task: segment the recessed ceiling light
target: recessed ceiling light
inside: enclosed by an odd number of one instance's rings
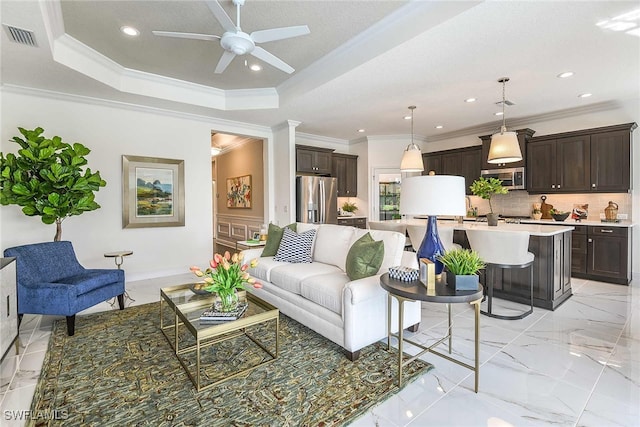
[[[359,134],[360,133],[364,133],[365,131],[365,129],[358,129]]]
[[[404,118],[403,116],[404,120],[411,120],[411,116],[404,116]]]
[[[478,99],[474,98],[468,98],[467,100],[466,98],[464,102],[469,103],[475,102]]]
[[[249,66],[250,70],[254,71],[258,71],[262,70],[262,67],[258,64],[253,64]]]
[[[121,32],[129,36],[138,36],[140,33],[140,31],[133,27],[129,26],[124,26],[122,27],[121,28]]]
[[[580,98],[585,98],[590,97],[593,95],[590,93],[584,93],[579,95]]]
[[[574,73],[570,71],[568,71],[557,75],[558,78],[566,78],[570,77],[574,75]]]
[[[435,129],[442,129],[443,127],[443,125],[439,125],[435,126]]]
[[[500,111],[501,112],[497,112],[493,114],[496,116],[502,116],[504,113]]]

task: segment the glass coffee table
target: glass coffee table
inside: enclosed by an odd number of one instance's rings
[[[279,356],[279,309],[252,294],[244,291],[239,293],[239,300],[248,303],[248,308],[238,320],[214,322],[200,322],[201,313],[212,306],[216,298],[214,294],[195,294],[190,288],[190,283],[161,288],[160,313],[161,329],[198,392],[208,389],[230,379],[273,361]],[[237,359],[238,355],[243,353],[250,354],[243,360]]]

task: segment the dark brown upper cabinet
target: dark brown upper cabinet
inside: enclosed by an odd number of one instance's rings
[[[487,162],[491,141],[491,135],[486,135],[478,137],[482,140],[482,161],[481,170],[503,169],[505,168],[524,167],[526,164],[526,157],[527,143],[532,137],[535,131],[526,127],[525,129],[520,129],[516,131],[523,159],[518,162],[492,164]]]
[[[598,192],[628,192],[631,184],[631,165],[630,161],[631,149],[631,132],[638,126],[634,123],[563,133],[532,138],[527,145],[527,190],[531,193],[575,193]]]
[[[465,190],[466,194],[472,194],[469,187],[473,181],[480,177],[482,150],[481,146],[474,146],[470,147],[422,154],[424,167],[423,175],[428,175],[430,171],[434,171],[438,175],[455,175],[465,177]]]
[[[332,171],[332,154],[334,150],[325,148],[306,146],[300,145],[296,145],[296,169],[298,173],[305,173],[321,175],[331,175]]]
[[[357,160],[358,156],[339,153],[333,153],[332,158],[332,176],[337,178],[338,197],[357,197]]]

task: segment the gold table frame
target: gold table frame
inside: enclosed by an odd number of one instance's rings
[[[428,352],[473,371],[475,375],[475,382],[474,391],[478,393],[479,383],[480,362],[479,353],[479,331],[480,305],[484,288],[480,284],[477,291],[456,291],[447,286],[444,281],[437,281],[434,288],[428,288],[418,280],[407,282],[391,279],[386,272],[380,279],[380,284],[388,292],[387,341],[387,351],[391,351],[391,337],[398,338],[398,386],[402,386],[402,379],[403,367]],[[403,332],[404,302],[419,301],[446,303],[448,310],[448,325],[447,334],[428,347],[404,337]],[[448,339],[448,350],[451,355],[453,330],[451,312],[451,303],[468,303],[474,306],[475,342],[474,353],[474,366],[470,365],[434,349],[438,345]],[[403,355],[403,345],[404,341],[423,350],[404,361]],[[392,333],[392,301],[394,297],[398,302],[398,333]]]
[[[178,359],[196,388],[197,392],[209,389],[225,381],[272,362],[278,358],[279,352],[279,309],[248,292],[239,292],[239,298],[249,303],[250,307],[242,317],[236,320],[217,323],[200,325],[198,314],[210,307],[216,299],[216,295],[198,295],[191,293],[188,283],[169,287],[161,288],[160,311],[160,328],[173,349]],[[239,371],[206,385],[202,385],[200,371],[202,349],[213,345],[242,335],[246,336],[254,343],[272,357],[268,360],[264,360],[260,363]],[[247,331],[247,327],[275,320],[275,350],[270,349]],[[181,326],[185,328],[195,340],[195,344],[183,348],[179,347],[178,331]],[[196,373],[192,373],[187,365],[180,356],[190,352],[196,352]],[[165,325],[163,312],[165,304],[173,315],[173,323]],[[172,335],[167,331],[173,330]]]

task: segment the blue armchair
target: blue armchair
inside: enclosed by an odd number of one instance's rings
[[[18,311],[19,319],[25,314],[66,315],[68,336],[75,335],[75,315],[82,310],[114,297],[118,299],[120,310],[124,309],[124,294],[125,290],[124,271],[117,269],[86,269],[78,262],[71,243],[65,241],[30,244],[6,249],[3,254],[8,257],[16,257],[17,267]]]

